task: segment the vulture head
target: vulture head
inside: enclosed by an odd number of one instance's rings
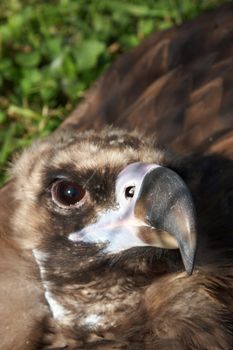
[[[156,149],[153,139],[143,137],[135,132],[130,133],[106,127],[101,133],[90,131],[79,134],[69,131],[55,134],[47,140],[37,142],[17,160],[12,170],[15,188],[14,193],[17,208],[12,220],[14,238],[23,249],[31,250],[40,272],[45,294],[53,319],[65,328],[75,329],[75,337],[79,337],[81,331],[88,335],[93,332],[106,338],[103,334],[131,320],[145,290],[158,276],[177,271],[186,271],[187,279],[193,270],[196,247],[196,232],[194,207],[189,189],[179,175],[174,170],[172,156]]]

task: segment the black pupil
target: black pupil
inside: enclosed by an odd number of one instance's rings
[[[63,182],[58,182],[55,186],[55,193],[54,193],[56,201],[57,201],[62,204],[68,206],[73,205],[77,203],[83,198],[85,194],[85,190],[79,185],[77,183],[69,182],[61,181]]]
[[[77,196],[78,194],[78,192],[76,188],[72,187],[67,187],[64,192],[64,195],[69,197],[72,198]]]
[[[125,191],[125,196],[128,198],[133,198],[135,191],[135,186],[130,186],[126,188]]]

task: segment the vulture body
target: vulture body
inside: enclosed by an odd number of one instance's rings
[[[233,5],[229,3],[184,25],[152,36],[131,52],[120,57],[89,92],[84,101],[53,135],[46,140],[37,142],[16,161],[11,171],[12,179],[1,191],[0,203],[1,233],[0,277],[1,321],[0,329],[2,350],[73,349],[152,349],[229,350],[233,348],[233,186],[233,92],[232,88],[233,46]],[[129,218],[134,223],[125,230],[120,229]]]

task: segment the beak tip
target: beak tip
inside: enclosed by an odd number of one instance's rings
[[[191,276],[193,272],[194,266],[193,262],[192,264],[187,264],[189,265],[186,264],[185,268],[188,275],[189,276]]]
[[[180,249],[183,262],[184,266],[186,271],[189,276],[192,275],[194,267],[195,261],[195,253],[196,249],[192,249],[194,250],[187,252],[189,253],[182,251],[184,250]]]

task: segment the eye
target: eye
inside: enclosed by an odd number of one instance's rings
[[[84,197],[86,193],[85,189],[77,183],[63,180],[54,183],[51,190],[52,196],[53,201],[58,205],[62,207],[69,207],[74,206],[81,201]]]
[[[125,190],[125,197],[128,198],[133,198],[133,197],[135,193],[135,186],[128,186]]]

